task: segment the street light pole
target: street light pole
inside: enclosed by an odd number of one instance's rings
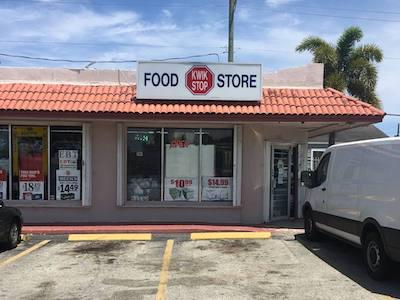
[[[234,58],[234,48],[233,50],[234,44],[234,15],[236,7],[237,0],[229,0],[229,29],[228,48],[228,62],[233,62]]]

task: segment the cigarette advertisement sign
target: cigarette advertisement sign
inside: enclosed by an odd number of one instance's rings
[[[202,177],[202,199],[208,201],[230,201],[234,198],[232,196],[233,190],[233,177]]]
[[[137,99],[144,99],[184,100],[249,101],[260,101],[262,97],[262,88],[263,82],[261,64],[192,63],[186,62],[179,63],[163,62],[139,62],[137,69]]]
[[[6,200],[7,196],[7,171],[3,169],[0,169],[0,200]]]
[[[20,170],[19,177],[19,198],[22,200],[44,200],[44,183],[43,176],[40,170]]]
[[[167,201],[198,201],[198,182],[197,178],[178,178],[166,177],[164,181],[165,181],[165,185],[164,200]]]
[[[19,177],[19,199],[24,200],[44,200],[45,184],[44,179],[47,175],[47,127],[31,126],[15,126],[13,129],[13,175]]]
[[[57,169],[56,172],[56,200],[80,200],[80,170],[66,169]]]

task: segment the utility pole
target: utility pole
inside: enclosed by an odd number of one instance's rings
[[[398,123],[397,131],[397,135],[395,136],[400,137],[400,123]]]
[[[237,0],[229,0],[229,29],[228,48],[228,62],[233,62],[234,60],[234,17],[236,6]]]

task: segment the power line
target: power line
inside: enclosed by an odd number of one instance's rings
[[[62,59],[57,58],[37,57],[25,55],[17,55],[5,53],[0,53],[0,56],[20,59],[33,60],[52,62],[80,63],[87,63],[86,68],[94,64],[105,64],[109,63],[113,64],[126,63],[134,63],[139,61],[137,59],[131,60],[84,60]],[[187,56],[158,59],[152,59],[155,61],[162,61],[181,60],[194,58],[198,58],[212,56],[216,56],[219,63],[220,59],[220,54],[224,54],[225,52],[220,53],[210,53],[193,55]]]
[[[327,17],[332,18],[349,19],[353,20],[372,21],[376,22],[395,23],[400,23],[400,20],[390,19],[373,18],[369,17],[346,16],[340,15],[336,15],[320,13],[304,12],[295,11],[291,11],[276,9],[271,9],[271,10],[279,12],[308,16]]]
[[[68,45],[88,45],[92,46],[111,45],[128,45],[134,47],[152,47],[156,48],[158,47],[162,48],[193,49],[197,48],[212,49],[227,49],[226,46],[178,46],[171,45],[171,46],[164,45],[148,44],[140,44],[118,43],[109,42],[107,43],[87,43],[67,42],[45,41],[10,41],[0,40],[0,43],[20,43],[45,44],[58,43]],[[299,55],[294,51],[278,49],[258,48],[239,47],[235,47],[235,51],[255,51],[260,52],[279,53],[291,55]],[[384,60],[400,60],[400,57],[388,57],[384,56]],[[18,55],[15,55],[3,53],[5,57],[6,56],[18,58]],[[93,60],[85,60],[81,62],[88,63]],[[223,54],[227,52],[219,52],[219,54]],[[70,61],[69,59],[66,59],[66,63]],[[56,59],[56,61],[60,61],[60,59]],[[45,59],[51,61],[51,60],[52,59]],[[25,58],[24,56],[19,58]],[[212,53],[217,53],[216,51]],[[75,62],[80,62],[79,60]]]
[[[255,8],[254,7],[250,8],[245,6],[238,6],[238,9],[253,9],[259,11],[271,11],[283,12],[301,15],[314,16],[348,19],[353,19],[366,21],[387,22],[393,22],[398,23],[400,20],[355,16],[351,16],[335,15],[323,13],[303,12],[282,10],[275,8],[268,7],[262,8],[259,7]],[[49,2],[37,0],[19,0],[20,3],[35,3],[48,6],[55,5],[76,5],[99,6],[111,6],[115,7],[122,6],[128,6],[135,8],[132,2],[107,3],[78,1],[49,1]],[[297,8],[295,7],[316,9],[321,11],[326,10],[333,11],[331,10],[341,11],[358,12],[391,15],[400,15],[400,12],[377,10],[367,10],[350,8],[330,7],[322,7],[302,5],[301,6],[289,5],[288,8]],[[199,7],[205,8],[217,7],[226,8],[228,5],[216,4],[206,4],[208,5],[200,4],[176,4],[167,4],[165,8],[182,7],[194,8]],[[160,7],[160,5],[146,2],[142,2],[139,7],[149,6]],[[9,2],[15,5],[15,1],[9,0],[3,0],[3,2]]]
[[[0,40],[0,43],[11,43],[19,44],[17,43],[36,44],[56,44],[65,45],[88,46],[105,46],[116,45],[120,46],[139,47],[163,48],[179,48],[183,49],[186,48],[190,49],[197,48],[203,48],[207,49],[214,48],[222,49],[226,47],[222,46],[211,46],[213,47],[205,46],[201,46],[197,45],[189,46],[179,45],[179,46],[159,44],[139,43],[115,42],[114,41],[106,42],[93,43],[87,42],[70,42],[52,41],[48,41],[16,40]]]
[[[29,0],[21,0],[17,1],[13,0],[2,0],[3,2],[7,2],[12,3],[14,6],[16,2],[23,3],[35,3],[41,5],[49,6],[58,5],[86,5],[90,6],[119,7],[127,7],[125,6],[135,7],[136,5],[130,0],[122,2],[106,3],[102,2],[94,2],[82,1],[84,2],[76,1],[53,1]],[[219,4],[211,4],[206,5],[200,4],[189,4],[185,3],[185,4],[180,3],[180,4],[173,3],[171,4],[167,4],[166,7],[206,7],[227,7],[227,5]],[[160,7],[160,4],[156,4],[145,2],[139,4],[140,7]]]

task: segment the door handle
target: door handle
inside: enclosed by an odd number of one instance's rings
[[[325,187],[320,190],[325,191],[326,191],[326,188]]]

